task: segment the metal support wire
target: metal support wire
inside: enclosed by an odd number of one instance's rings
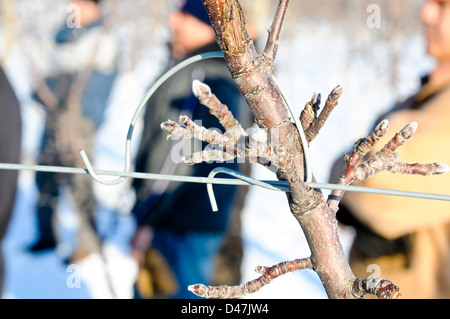
[[[36,165],[13,164],[7,163],[0,163],[0,169],[9,170],[26,170],[74,174],[88,174],[96,181],[102,184],[109,185],[116,185],[121,183],[127,178],[160,180],[184,182],[199,183],[207,184],[207,189],[213,211],[218,210],[212,187],[213,184],[238,185],[253,185],[276,191],[289,192],[289,186],[287,182],[277,181],[261,181],[244,175],[236,171],[220,167],[213,170],[208,177],[199,177],[155,174],[147,173],[131,172],[131,141],[133,132],[139,118],[148,101],[155,92],[165,81],[185,67],[191,64],[205,59],[218,58],[223,58],[223,52],[211,52],[197,55],[182,62],[172,68],[156,81],[150,88],[138,106],[132,118],[128,131],[125,148],[125,168],[123,172],[117,171],[95,170],[84,150],[80,150],[80,154],[86,166],[86,170],[82,168]],[[274,76],[274,81],[279,90],[288,109],[292,116],[300,137],[304,153],[305,165],[305,183],[308,187],[322,189],[339,190],[418,198],[436,200],[450,201],[450,195],[433,194],[398,190],[382,189],[354,186],[348,186],[324,183],[312,183],[312,172],[308,144],[302,126],[294,108]],[[218,173],[222,173],[233,176],[235,178],[224,178],[220,179],[215,177]],[[117,179],[109,180],[105,179],[99,175],[110,176],[115,176]]]
[[[450,196],[446,195],[427,193],[416,192],[397,190],[374,188],[346,185],[323,183],[304,182],[308,187],[318,189],[338,190],[385,195],[399,196],[406,197],[427,199],[434,200],[450,201]],[[240,173],[227,168],[219,168],[214,169],[209,175],[209,178],[214,178],[217,174],[222,173],[230,175],[251,185],[257,186],[271,190],[283,191],[284,192],[289,192],[289,186],[287,182],[281,181],[262,181],[251,178]],[[218,211],[216,202],[212,188],[212,183],[208,183],[207,186],[208,194],[213,211]]]
[[[94,171],[97,175],[114,176],[121,178],[127,178],[161,180],[195,183],[209,184],[210,191],[213,184],[230,185],[237,185],[258,186],[269,190],[285,192],[289,192],[289,186],[287,182],[283,181],[263,181],[252,178],[235,171],[225,168],[217,168],[211,172],[209,177],[182,176],[178,175],[166,175],[147,173],[98,170]],[[396,196],[434,200],[450,201],[450,195],[386,189],[374,188],[346,185],[341,185],[325,183],[308,183],[306,185],[312,188],[334,190],[338,190]],[[90,173],[87,169],[70,167],[35,165],[0,163],[0,169],[9,170],[18,170],[23,171],[27,170],[73,174],[85,174],[89,175]],[[214,177],[220,173],[224,173],[232,176],[236,178],[220,178]]]

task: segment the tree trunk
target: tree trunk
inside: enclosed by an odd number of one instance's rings
[[[229,69],[240,91],[245,98],[254,115],[256,122],[259,126],[268,130],[277,129],[281,148],[277,175],[279,179],[288,181],[290,190],[287,194],[291,211],[298,221],[308,241],[312,253],[311,258],[313,268],[319,275],[330,298],[348,298],[351,285],[355,279],[349,267],[338,237],[336,218],[326,205],[326,201],[318,190],[309,189],[303,182],[304,178],[304,163],[303,154],[297,130],[290,120],[287,109],[282,96],[274,81],[272,73],[274,61],[276,54],[280,29],[289,1],[280,1],[276,18],[269,32],[269,37],[264,53],[258,55],[253,44],[246,31],[243,13],[238,2],[234,0],[203,0],[216,32],[216,38],[226,59]]]

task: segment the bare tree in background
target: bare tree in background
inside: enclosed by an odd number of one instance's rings
[[[399,298],[402,290],[386,279],[373,277],[358,279],[354,276],[348,264],[338,237],[338,226],[335,216],[344,191],[333,191],[326,200],[320,190],[309,188],[305,183],[304,149],[313,141],[338,103],[343,89],[338,86],[329,95],[320,114],[318,108],[319,102],[316,95],[307,103],[300,117],[302,127],[297,127],[291,122],[285,101],[273,77],[273,70],[282,26],[290,0],[280,0],[269,34],[264,51],[258,54],[246,31],[243,12],[237,0],[203,0],[216,32],[216,38],[221,48],[232,76],[252,111],[260,130],[249,136],[225,106],[221,104],[207,86],[199,82],[193,83],[193,89],[200,102],[209,108],[212,114],[218,118],[226,131],[223,135],[198,126],[188,117],[180,117],[181,124],[170,121],[163,123],[161,127],[171,135],[187,138],[197,138],[217,146],[216,151],[206,150],[185,158],[185,163],[192,164],[203,161],[241,157],[276,169],[277,179],[288,182],[289,190],[286,194],[291,212],[303,230],[311,251],[311,256],[268,267],[257,267],[256,271],[261,274],[259,278],[238,286],[208,286],[197,284],[188,287],[193,293],[208,298],[237,298],[257,291],[284,273],[310,268],[319,275],[329,298],[360,298],[367,294],[373,294],[380,298]],[[377,152],[372,152],[376,144],[388,131],[388,121],[382,121],[369,136],[356,142],[352,153],[344,156],[347,162],[344,174],[339,181],[339,185],[349,185],[384,171],[397,173],[426,175],[447,173],[448,168],[445,164],[437,163],[423,165],[398,162],[397,148],[412,137],[417,127],[416,123],[410,123]],[[278,141],[261,138],[275,129],[278,135]],[[308,145],[303,145],[299,130],[304,130]]]

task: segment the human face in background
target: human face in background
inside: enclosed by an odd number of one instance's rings
[[[176,11],[169,16],[168,21],[169,27],[172,33],[170,40],[170,44],[173,58],[181,59],[191,52],[215,40],[215,34],[213,28],[209,25],[206,24],[190,14],[185,13],[180,11]]]
[[[79,16],[81,26],[86,26],[96,21],[101,18],[101,12],[100,5],[92,1],[86,0],[72,0],[72,2],[71,3],[75,5],[79,8],[80,12],[80,18]]]
[[[422,8],[421,13],[421,19],[424,24],[427,43],[427,53],[441,61],[450,61],[450,1],[427,1]]]

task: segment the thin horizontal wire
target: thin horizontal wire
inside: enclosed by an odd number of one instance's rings
[[[95,170],[95,174],[99,175],[139,179],[158,180],[163,180],[179,182],[201,183],[205,184],[210,183],[215,184],[238,185],[249,185],[249,183],[241,182],[234,179],[226,178],[220,179],[216,178],[198,177],[191,176],[169,175],[157,174],[151,173],[131,172],[104,170]],[[38,165],[13,164],[7,163],[0,163],[0,169],[7,170],[16,170],[23,171],[27,170],[34,171],[59,173],[72,174],[83,174],[90,175],[90,173],[87,169],[81,168],[56,166]],[[280,186],[280,191],[288,191]]]
[[[245,180],[234,178],[219,178],[172,175],[165,175],[148,173],[115,171],[103,170],[95,170],[96,174],[101,175],[126,177],[138,179],[164,180],[171,181],[210,184],[235,185],[251,185],[258,186],[273,190],[284,192],[289,192],[288,183],[283,181],[261,181],[253,179],[249,177]],[[374,188],[355,186],[349,186],[325,183],[305,183],[308,187],[320,189],[337,190],[366,193],[416,198],[446,201],[450,201],[450,195],[397,190]],[[25,170],[72,174],[85,174],[89,175],[88,169],[69,167],[34,165],[0,163],[0,169],[7,170]],[[258,181],[260,185],[255,185],[254,181]]]
[[[375,188],[347,185],[330,184],[324,183],[304,183],[312,188],[316,188],[334,190],[340,190],[353,192],[368,193],[384,195],[396,196],[405,197],[426,199],[433,200],[450,201],[450,195],[419,192],[408,191],[387,189]]]

